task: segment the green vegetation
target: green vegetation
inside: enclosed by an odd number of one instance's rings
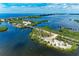
[[[28,16],[25,18],[41,18],[43,16]]]
[[[15,27],[20,28],[25,28],[24,24],[23,23],[23,19],[21,18],[10,18],[12,19],[8,19],[8,22],[13,24]]]
[[[74,39],[79,40],[79,32],[74,32],[65,28],[61,28],[58,32],[59,34],[65,36],[70,37]]]
[[[45,32],[40,30],[36,30],[36,28],[33,28],[32,32],[30,34],[31,39],[37,42],[38,43],[39,43],[45,46],[46,47],[54,48],[55,49],[59,51],[69,52],[73,52],[76,48],[77,49],[78,46],[75,44],[79,43],[79,32],[74,32],[69,30],[69,29],[61,27],[60,30],[56,31],[57,30],[53,30],[47,26],[43,27],[40,28],[38,27],[40,29],[46,30],[50,32],[50,33]],[[43,37],[47,37],[51,36],[51,34],[52,32],[58,34],[59,34],[56,39],[57,39],[64,42],[65,43],[67,42],[68,43],[72,45],[72,47],[68,49],[57,48],[53,46],[51,45],[53,44],[48,45],[49,42],[50,44],[50,41],[46,42],[48,41],[44,41],[44,40],[39,38],[39,36]],[[25,25],[24,25],[23,21],[28,21],[26,20],[22,20],[25,18],[20,17],[18,18],[11,18],[6,21],[10,23],[11,23],[16,27],[20,28],[24,28],[27,26]],[[28,27],[33,26],[46,22],[48,22],[48,20],[44,20],[40,21],[29,21],[32,23],[27,25]],[[1,26],[0,28],[0,32],[3,32],[8,30],[9,29],[5,26]],[[42,16],[29,16],[26,18],[39,18]],[[75,21],[79,23],[79,20],[73,20]],[[71,38],[75,39],[73,40],[69,39]],[[1,19],[0,22],[2,22]],[[67,44],[63,44],[65,45]],[[56,44],[55,43],[55,45],[56,45]]]
[[[54,32],[54,33],[57,33],[60,34],[57,38],[58,40],[63,41],[64,43],[68,43],[71,44],[72,46],[71,48],[68,48],[69,49],[57,48],[57,47],[52,46],[52,44],[48,45],[48,43],[51,43],[43,40],[44,40],[39,38],[39,36],[42,36],[45,37],[46,36],[47,37],[47,36],[50,36],[50,34],[46,33],[39,30],[39,31],[35,29],[32,30],[32,32],[30,33],[30,36],[32,40],[35,41],[37,43],[41,44],[42,45],[46,47],[48,47],[52,49],[55,49],[55,50],[60,52],[63,51],[63,53],[71,53],[74,52],[79,47],[76,45],[76,42],[72,42],[72,43],[70,43],[69,39],[63,36],[63,35],[65,35],[65,33],[63,33],[64,30],[66,30],[69,31],[69,30],[66,29],[62,29],[63,30],[55,31],[48,27],[49,26],[41,27],[40,29],[46,30],[50,32]],[[61,34],[62,32],[63,34]],[[70,32],[72,32],[70,31]],[[70,37],[70,36],[69,36]]]
[[[3,32],[8,30],[9,29],[5,26],[0,26],[0,32]]]
[[[29,21],[27,20],[23,20],[23,18],[12,18],[7,20],[9,21],[7,22],[11,23],[17,27],[20,28],[25,28],[26,27],[23,22],[24,21]],[[28,24],[27,27],[34,26],[38,24],[40,24],[44,22],[48,22],[48,20],[45,20],[41,21],[31,21],[30,20],[31,24]],[[18,25],[19,26],[17,26],[17,25]]]
[[[23,23],[23,19],[21,18],[10,18],[12,19],[8,19],[8,22],[13,23],[17,23],[15,24],[21,23],[22,24]]]
[[[0,20],[0,24],[2,22],[4,22]]]
[[[57,31],[58,30],[54,30],[50,28],[47,26],[43,27],[40,28],[46,30],[47,30],[47,31],[59,34],[60,35],[59,37],[61,38],[60,36],[62,36],[69,37],[75,39],[73,41],[78,43],[79,41],[79,32],[74,32],[65,28],[62,27],[61,29]],[[68,40],[70,39],[62,37],[62,39],[63,40],[67,39]],[[63,39],[63,38],[64,38],[65,39]]]
[[[48,20],[43,20],[41,21],[32,21],[32,26],[33,26],[46,22],[48,22]]]
[[[78,41],[79,43],[79,32],[75,32],[63,27],[62,27],[58,30],[54,30],[50,28],[47,26],[43,27],[43,29],[44,29],[54,33],[60,34],[60,36],[64,36],[69,37],[75,39],[74,41]],[[42,27],[41,26],[41,28],[42,28]]]
[[[50,27],[46,26],[40,28],[46,30],[50,32],[53,31]]]

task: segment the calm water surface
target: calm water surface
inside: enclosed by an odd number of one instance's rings
[[[55,51],[44,47],[34,42],[30,39],[29,34],[31,31],[32,30],[28,28],[24,29],[21,29],[14,27],[10,24],[5,22],[1,23],[0,26],[6,25],[9,29],[7,30],[9,31],[4,32],[0,32],[0,55],[15,55],[20,56],[24,55],[28,56],[33,55],[31,56],[35,55],[38,56],[36,55],[40,56],[41,55],[46,56],[46,55],[50,56],[65,55],[67,54],[65,54],[59,53]],[[38,25],[36,25],[41,27],[44,26],[48,26],[52,28],[53,29],[58,30],[60,26],[67,27],[68,28],[72,28],[73,31],[79,31],[79,23],[77,23],[72,20],[77,19],[79,20],[79,15],[53,15],[51,16],[46,16],[41,18],[35,19],[27,19],[30,20],[38,21],[45,20],[50,20],[46,23],[43,23]],[[16,15],[12,14],[4,14],[6,15],[2,14],[2,16],[0,13],[0,18],[6,18],[14,16],[12,17],[24,16],[28,16],[25,14],[14,14]],[[71,55],[79,55],[79,49],[78,49],[72,54],[68,54]]]

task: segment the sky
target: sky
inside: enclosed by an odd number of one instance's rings
[[[79,4],[75,3],[0,3],[0,13],[79,13]]]

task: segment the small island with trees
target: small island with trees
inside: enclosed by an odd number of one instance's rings
[[[8,30],[8,27],[6,26],[0,26],[0,32],[4,32]]]

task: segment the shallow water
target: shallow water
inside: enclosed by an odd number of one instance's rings
[[[4,32],[0,32],[0,55],[16,55],[21,56],[26,55],[26,56],[30,55],[28,56],[33,55],[31,56],[36,55],[36,56],[39,55],[37,56],[41,55],[46,56],[46,55],[50,56],[65,55],[67,55],[65,54],[59,53],[55,51],[48,48],[46,48],[34,42],[30,39],[29,34],[31,31],[32,30],[28,28],[24,29],[21,29],[14,27],[10,24],[5,22],[1,23],[0,26],[6,25],[7,27],[8,25],[9,30],[8,28],[8,31]],[[48,20],[48,22],[47,23],[43,23],[38,25],[36,25],[41,27],[44,26],[48,26],[52,28],[53,29],[58,30],[60,26],[66,27],[69,28],[73,28],[73,31],[79,31],[78,28],[79,30],[79,23],[74,22],[73,19],[78,19],[79,21],[79,15],[54,15],[50,16],[46,16],[41,18],[35,19],[27,19],[30,20],[39,21],[44,20]],[[76,51],[72,54],[67,54],[69,55],[79,55],[79,49],[76,50],[78,51]],[[18,13],[17,17],[19,15]],[[1,15],[0,19],[2,17]],[[24,16],[26,15],[21,15]],[[7,16],[3,17],[4,18]],[[9,15],[8,16],[9,18]],[[70,20],[71,19],[73,20]]]

